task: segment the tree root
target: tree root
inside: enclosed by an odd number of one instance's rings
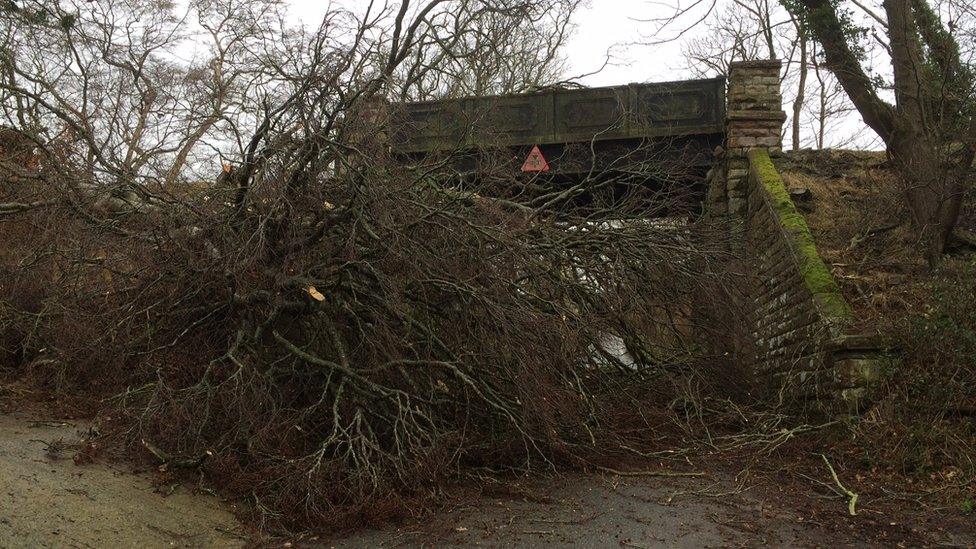
[[[960,244],[973,249],[976,249],[976,233],[957,227],[951,232],[951,238]]]

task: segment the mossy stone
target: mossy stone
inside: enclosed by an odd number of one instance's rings
[[[833,322],[847,323],[854,320],[852,309],[843,296],[837,283],[819,254],[812,234],[803,216],[797,209],[791,198],[781,177],[767,151],[763,149],[753,149],[748,152],[751,176],[767,193],[770,205],[780,225],[789,239],[797,261],[797,265],[805,285],[813,296],[822,315]]]

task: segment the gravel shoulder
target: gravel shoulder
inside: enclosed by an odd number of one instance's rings
[[[167,496],[156,491],[148,475],[136,473],[126,467],[97,463],[76,465],[72,459],[74,450],[56,451],[59,446],[78,442],[87,426],[80,422],[39,420],[29,416],[0,414],[0,547],[238,547],[244,544],[240,526],[229,508],[214,497],[193,493],[179,486]]]

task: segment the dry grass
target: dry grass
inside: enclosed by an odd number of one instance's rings
[[[976,469],[973,459],[976,437],[976,254],[962,245],[951,249],[937,269],[927,269],[910,224],[907,210],[881,154],[836,151],[788,158],[783,162],[785,180],[791,188],[808,188],[814,197],[806,205],[806,216],[820,250],[856,312],[863,329],[878,330],[900,357],[884,374],[875,407],[866,414],[856,429],[857,437],[842,444],[865,472],[884,476],[884,483],[902,484],[905,492],[941,498],[943,504],[965,506]],[[962,225],[971,224],[976,201],[971,195],[965,204]]]
[[[784,179],[790,189],[807,188],[812,194],[812,200],[799,203],[817,242],[818,249],[866,328],[875,324],[886,314],[911,308],[905,292],[927,270],[908,219],[909,214],[900,197],[891,173],[886,170],[883,153],[855,153],[847,151],[834,151],[815,156],[792,158],[785,164]]]

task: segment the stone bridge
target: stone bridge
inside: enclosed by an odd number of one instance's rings
[[[398,153],[410,156],[440,154],[453,159],[453,168],[461,172],[474,169],[476,157],[484,147],[510,154],[511,168],[516,171],[534,148],[538,146],[555,178],[601,169],[626,152],[637,162],[651,155],[680,161],[698,181],[702,217],[726,222],[732,245],[751,267],[752,280],[743,291],[747,301],[745,344],[738,350],[740,362],[751,364],[757,379],[790,403],[829,413],[857,413],[870,398],[870,390],[885,359],[876,337],[853,334],[854,315],[819,253],[805,220],[793,204],[776,167],[775,158],[782,153],[783,113],[779,61],[746,61],[732,64],[727,78],[570,90],[555,90],[526,94],[392,105],[391,145]]]
[[[485,147],[510,149],[518,167],[533,147],[538,146],[555,173],[568,174],[602,168],[601,161],[609,164],[623,152],[641,152],[634,161],[664,152],[680,156],[685,164],[702,165],[711,164],[714,148],[724,140],[725,108],[725,77],[714,79],[618,86],[602,88],[540,91],[536,93],[401,104],[394,106],[392,145],[400,152],[417,155],[435,152],[472,153]]]

